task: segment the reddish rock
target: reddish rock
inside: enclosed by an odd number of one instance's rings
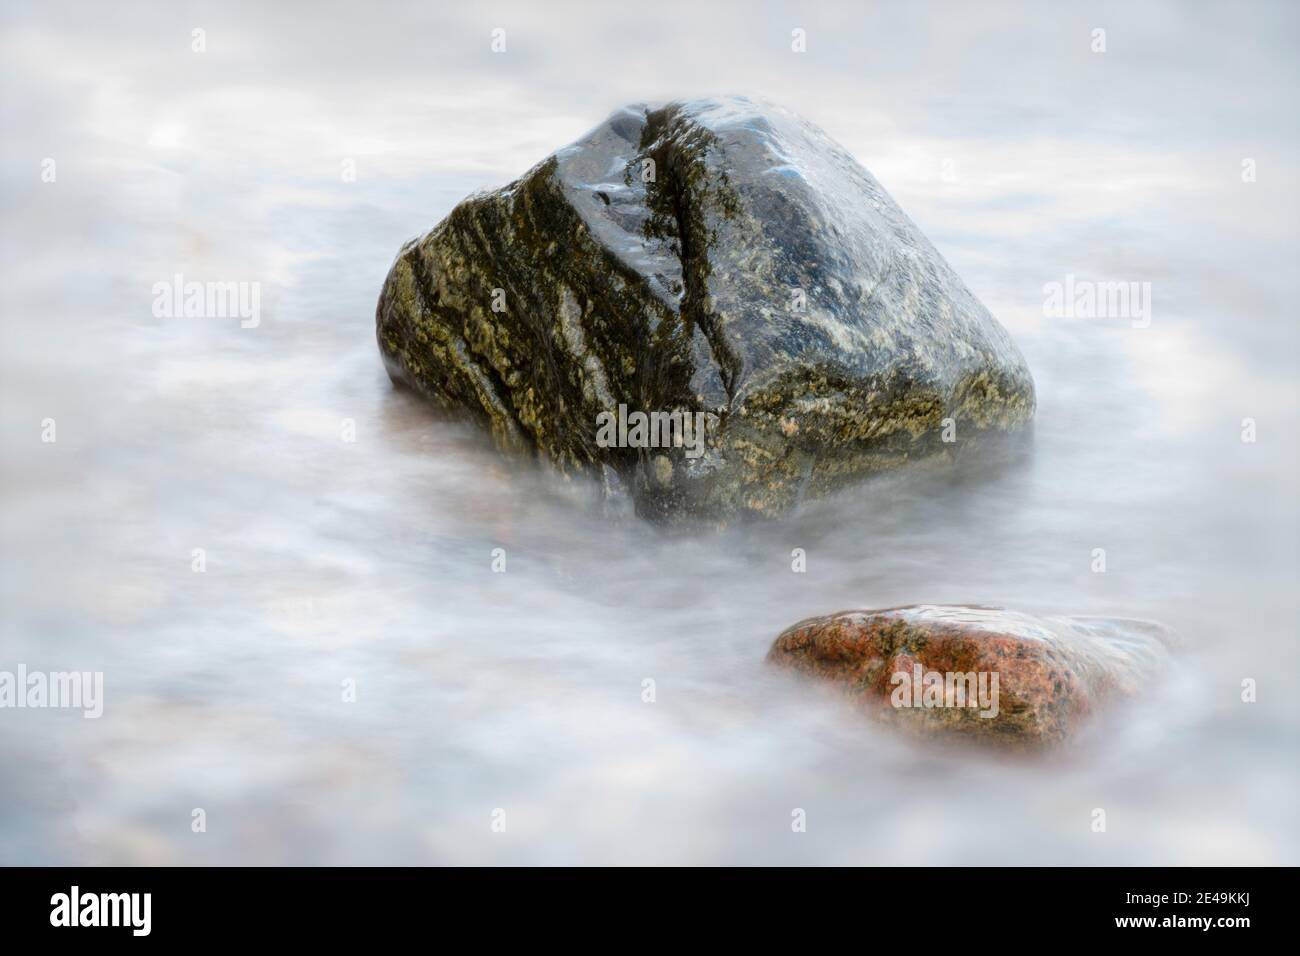
[[[918,605],[893,609],[849,611],[805,620],[784,631],[773,643],[768,661],[839,685],[872,716],[908,732],[926,736],[953,736],[1020,750],[1034,750],[1061,744],[1105,702],[1137,694],[1166,662],[1175,638],[1170,630],[1154,622],[1099,617],[1039,617],[991,607]]]

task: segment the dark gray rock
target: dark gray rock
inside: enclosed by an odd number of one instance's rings
[[[925,455],[950,452],[986,434],[1015,430],[1033,418],[1033,380],[1015,344],[868,172],[820,130],[781,108],[740,97],[625,108],[503,189],[469,197],[432,231],[404,246],[385,283],[377,311],[377,337],[391,377],[484,424],[504,449],[540,453],[566,473],[616,474],[644,516],[723,521],[744,514],[777,516],[802,499]],[[664,447],[603,447],[596,417],[624,412],[708,413],[707,443]],[[955,444],[941,441],[945,419],[952,419]]]

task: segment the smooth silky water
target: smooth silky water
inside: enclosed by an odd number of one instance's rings
[[[0,669],[103,671],[106,701],[99,720],[68,710],[0,710],[0,863],[1297,863],[1297,488],[1295,91],[1272,46],[1295,18],[1280,7],[1225,40],[1202,22],[1168,33],[1117,6],[1109,22],[1150,57],[1097,62],[1050,17],[1027,8],[1020,35],[964,47],[965,24],[922,22],[900,8],[850,29],[896,38],[869,68],[830,15],[807,25],[829,49],[792,67],[785,16],[700,11],[699,54],[734,71],[686,60],[664,90],[655,64],[687,42],[663,24],[644,26],[633,57],[613,32],[599,42],[524,9],[504,19],[515,51],[493,61],[484,24],[441,14],[397,32],[354,10],[321,20],[245,6],[208,21],[208,52],[190,52],[190,19],[48,10],[4,14],[0,442],[4,504],[0,536]],[[1039,403],[1031,446],[1013,460],[901,471],[800,509],[786,521],[680,535],[609,513],[589,488],[498,456],[480,433],[445,421],[388,382],[373,337],[374,300],[400,242],[431,226],[474,187],[500,185],[628,100],[697,90],[691,82],[766,93],[819,123],[869,167],[1016,338],[1035,375]],[[1172,670],[1057,754],[1027,759],[927,747],[866,722],[835,694],[767,668],[763,658],[777,633],[808,615],[919,602],[995,604],[1033,612],[1151,617],[1185,639]],[[1045,317],[1043,285],[1069,276],[1153,283],[1150,321]],[[152,285],[184,279],[260,282],[260,320],[155,317]],[[963,103],[944,105],[919,89],[919,63]],[[1257,153],[1259,181],[1242,183],[1239,158]],[[598,90],[574,80],[577,67],[612,77]],[[1257,681],[1257,703],[1242,703],[1242,679]],[[40,182],[45,156],[57,160],[57,181]],[[1243,87],[1255,90],[1248,110],[1230,109]],[[791,832],[793,809],[806,811],[807,832]],[[1256,420],[1257,441],[1242,442],[1242,419]],[[41,442],[43,420],[55,419],[57,442]],[[1106,810],[1107,832],[1092,832],[1093,809]],[[1205,75],[1186,81],[1189,47]]]

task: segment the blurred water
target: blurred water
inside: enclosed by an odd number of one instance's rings
[[[694,30],[655,20],[636,32],[573,9],[500,9],[513,46],[497,61],[486,52],[489,21],[443,11],[292,11],[122,8],[111,16],[49,6],[4,12],[0,376],[0,668],[103,670],[107,699],[101,720],[54,710],[0,710],[0,863],[1297,863],[1297,706],[1285,682],[1297,669],[1296,346],[1296,16],[1284,6],[1225,22],[1222,8],[1113,7],[1087,18],[997,7],[998,32],[946,5],[811,17],[769,4],[759,16],[697,11]],[[1017,338],[1036,376],[1040,403],[1031,455],[1006,467],[890,476],[802,510],[787,522],[684,537],[605,517],[586,490],[497,457],[480,436],[446,424],[387,382],[372,339],[374,297],[399,243],[437,221],[472,187],[501,184],[624,101],[709,90],[724,82],[806,112],[865,161]],[[1176,671],[1055,758],[1020,761],[926,750],[862,722],[835,699],[762,665],[775,634],[812,613],[923,601],[998,603],[1033,611],[1156,617],[1187,638]],[[1153,324],[1042,318],[1042,285],[1072,275],[1153,283]],[[262,282],[263,320],[154,318],[151,285],[173,276]],[[1086,52],[1093,18],[1110,28],[1105,63]],[[805,60],[787,53],[790,23],[811,35]],[[1240,159],[1257,157],[1259,181],[1242,184]],[[192,27],[207,26],[207,53],[190,52]],[[1258,703],[1240,702],[1244,677],[1259,681]],[[1090,832],[1094,807],[1107,809],[1108,833]],[[57,159],[57,182],[40,182],[43,157]],[[807,574],[790,572],[794,547],[808,552]],[[1107,573],[1090,572],[1094,547],[1107,549]],[[57,443],[40,442],[42,419],[57,420]],[[492,549],[506,549],[507,573],[490,572]],[[807,811],[807,833],[791,832],[791,809]],[[1257,420],[1258,442],[1240,441],[1244,417]],[[191,549],[206,549],[207,572],[191,572]],[[207,811],[207,833],[190,832],[196,807]]]

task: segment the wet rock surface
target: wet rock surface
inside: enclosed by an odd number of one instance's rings
[[[433,230],[403,247],[385,283],[377,308],[377,339],[391,378],[484,425],[504,450],[538,453],[565,473],[599,475],[605,486],[625,488],[644,517],[722,522],[742,515],[778,516],[802,499],[929,454],[950,454],[990,434],[1017,430],[1033,417],[1033,380],[1014,342],[868,172],[819,129],[778,107],[737,97],[625,108],[511,184],[464,200]],[[643,412],[707,413],[710,425],[704,447],[609,447],[597,438],[597,416],[620,406]]]
[[[782,632],[768,653],[768,662],[838,685],[872,717],[919,736],[973,740],[1015,750],[1039,750],[1064,744],[1104,704],[1139,694],[1165,666],[1177,636],[1166,627],[1150,621],[1095,617],[1041,617],[990,607],[920,605],[893,609],[849,611],[805,620]]]

